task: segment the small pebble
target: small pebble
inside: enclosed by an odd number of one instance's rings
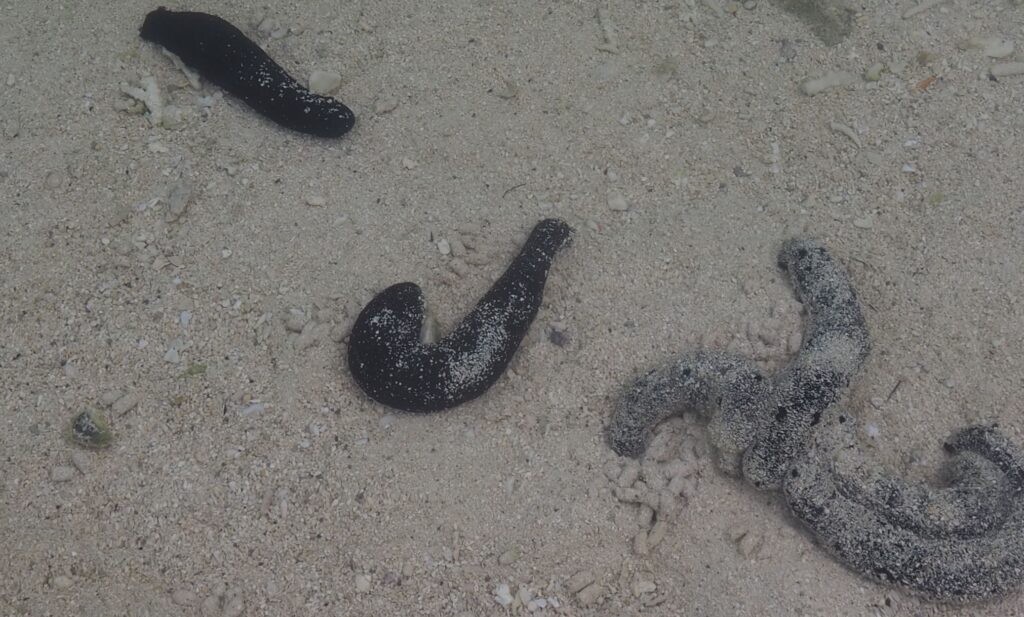
[[[641,580],[637,580],[633,586],[633,592],[635,596],[640,596],[647,593],[653,593],[658,588],[654,582]]]
[[[201,614],[205,617],[214,617],[222,613],[220,605],[221,604],[219,596],[211,595],[204,599],[201,605]]]
[[[659,520],[654,525],[648,535],[648,548],[653,549],[664,539],[669,525],[663,520]]]
[[[111,410],[115,416],[121,416],[127,413],[136,407],[139,403],[139,395],[134,393],[130,393],[123,396],[113,403]]]
[[[518,560],[520,556],[520,552],[515,548],[511,548],[502,553],[498,558],[498,563],[501,565],[508,565]]]
[[[295,333],[302,333],[309,319],[303,312],[293,308],[285,320],[285,327],[287,331]]]
[[[374,107],[374,112],[378,115],[382,115],[390,112],[397,108],[398,104],[398,100],[394,97],[388,96],[382,96],[376,100]]]
[[[624,196],[618,190],[613,190],[608,192],[607,202],[608,206],[612,211],[623,212],[628,210],[629,206]]]
[[[633,538],[633,550],[635,554],[643,556],[649,554],[649,543],[648,532],[645,530],[641,530],[635,534]]]
[[[366,593],[370,591],[371,587],[371,576],[363,574],[360,574],[355,576],[355,587],[358,593]]]
[[[632,486],[639,479],[641,471],[640,463],[635,460],[629,460],[623,467],[617,480],[617,485],[622,488],[627,488]]]
[[[591,584],[596,580],[593,574],[590,570],[581,570],[572,576],[566,583],[566,589],[571,594],[577,593]]]
[[[803,93],[808,96],[814,96],[826,90],[849,85],[856,81],[853,75],[844,71],[830,72],[821,77],[817,78],[807,79],[801,84],[800,88]]]
[[[180,589],[174,591],[172,594],[172,602],[179,606],[193,606],[197,600],[196,594],[188,590]]]
[[[73,479],[77,473],[75,468],[70,466],[60,465],[52,468],[50,472],[50,479],[54,482],[62,483],[63,482],[67,482]]]
[[[739,554],[746,558],[752,558],[760,551],[763,545],[764,539],[762,535],[748,531],[741,536],[737,541],[737,550]]]
[[[577,600],[584,606],[589,606],[597,602],[603,594],[603,589],[601,585],[597,583],[594,583],[577,592]]]
[[[447,239],[442,238],[436,242],[436,246],[441,254],[446,256],[451,253],[451,247]]]
[[[312,93],[320,95],[328,95],[339,89],[343,80],[338,73],[320,70],[314,70],[309,77],[309,89]]]
[[[498,584],[494,590],[494,600],[500,605],[504,607],[511,605],[513,598],[510,591],[509,585],[505,584]]]
[[[57,575],[51,579],[52,586],[58,589],[68,589],[73,585],[73,581],[70,577],[63,575]]]
[[[1024,74],[1024,62],[1009,62],[993,65],[990,70],[990,73],[993,78],[996,78],[1012,76]]]
[[[998,59],[1006,58],[1013,54],[1015,47],[1013,41],[999,37],[982,37],[973,37],[965,42],[961,47],[968,49],[980,49],[985,56]]]
[[[89,458],[85,453],[79,450],[75,450],[70,455],[71,462],[78,471],[83,474],[86,474],[89,468]]]
[[[313,207],[323,207],[326,203],[325,197],[318,195],[310,195],[305,198],[306,204]]]
[[[864,78],[866,81],[875,82],[879,81],[884,70],[884,64],[879,62],[871,65],[864,71]]]

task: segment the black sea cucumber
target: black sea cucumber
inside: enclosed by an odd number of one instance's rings
[[[687,354],[665,368],[643,377],[627,389],[626,395],[620,400],[608,430],[609,443],[617,453],[636,457],[643,453],[655,425],[670,415],[687,411],[706,412],[711,421],[712,434],[722,467],[730,472],[742,465],[743,475],[758,488],[778,488],[788,463],[803,449],[807,435],[824,410],[834,404],[859,367],[868,351],[868,335],[856,296],[843,269],[818,241],[792,240],[783,245],[778,264],[789,273],[795,290],[808,312],[807,332],[796,358],[770,380],[763,378],[749,361],[714,353]]]
[[[869,344],[863,317],[847,275],[820,244],[808,241],[789,241],[779,256],[808,312],[807,335],[796,358],[769,381],[748,360],[714,352],[691,353],[635,381],[620,398],[607,432],[611,447],[619,454],[637,457],[644,452],[654,426],[672,414],[690,410],[707,415],[709,436],[723,471],[741,474],[756,487],[781,487],[791,512],[811,530],[823,546],[851,569],[885,583],[901,585],[934,601],[967,602],[995,598],[1019,587],[1024,577],[1024,452],[993,427],[971,427],[958,432],[945,445],[951,456],[944,467],[941,487],[907,481],[889,473],[868,459],[857,442],[854,418],[835,406],[842,388],[847,385],[867,355]]]
[[[349,340],[348,363],[355,380],[371,398],[386,405],[406,411],[429,412],[453,407],[483,394],[502,374],[526,333],[540,306],[549,268],[555,255],[571,241],[572,229],[558,219],[546,219],[537,224],[517,257],[476,306],[450,334],[433,344],[422,343],[420,338],[424,319],[424,300],[420,288],[412,283],[395,284],[377,295],[361,312],[355,322]]]
[[[352,128],[355,118],[351,110],[336,99],[311,93],[293,78],[255,43],[234,26],[220,17],[198,12],[174,12],[161,7],[147,14],[139,33],[143,39],[162,46],[179,57],[185,64],[197,70],[201,76],[240,99],[256,111],[286,128],[321,137],[340,137]]]

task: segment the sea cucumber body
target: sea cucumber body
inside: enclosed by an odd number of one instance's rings
[[[998,597],[1017,588],[1024,577],[1024,458],[1018,448],[991,427],[973,427],[960,431],[945,445],[952,456],[945,465],[945,486],[941,488],[907,482],[876,469],[862,454],[851,418],[838,411],[815,432],[812,446],[798,459],[788,473],[783,488],[790,509],[818,538],[823,547],[853,570],[884,583],[902,585],[933,600],[962,603]]]
[[[354,324],[349,341],[348,363],[354,379],[370,397],[386,405],[406,411],[429,412],[453,407],[482,395],[503,373],[540,308],[549,267],[556,254],[571,238],[571,229],[563,221],[548,219],[538,223],[519,254],[474,308],[452,332],[436,343],[426,344],[419,341],[424,319],[424,301],[421,289],[413,283],[397,283],[377,295],[361,312]]]
[[[321,137],[340,137],[352,128],[355,118],[351,110],[336,99],[313,94],[300,84],[258,46],[237,28],[220,17],[198,12],[174,12],[161,7],[149,13],[140,29],[140,35],[143,39],[162,46],[179,57],[184,63],[198,71],[201,76],[240,99],[256,111],[286,128]]]

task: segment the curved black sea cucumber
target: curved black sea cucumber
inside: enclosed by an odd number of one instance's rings
[[[687,411],[706,412],[711,421],[711,431],[723,470],[736,471],[741,465],[744,477],[760,488],[777,488],[790,461],[801,452],[811,428],[818,422],[823,411],[835,403],[860,366],[868,351],[868,335],[856,296],[843,269],[819,242],[811,240],[791,240],[783,245],[778,264],[790,274],[795,291],[808,311],[806,333],[797,356],[770,380],[763,378],[750,362],[720,354],[699,353],[685,355],[667,367],[642,378],[632,385],[618,404],[607,432],[610,444],[617,453],[635,457],[643,453],[655,426],[669,416]]]
[[[197,70],[201,76],[240,99],[256,111],[286,128],[321,137],[340,137],[352,128],[355,118],[351,110],[336,99],[311,93],[272,59],[254,42],[245,36],[239,29],[220,17],[198,12],[174,12],[161,7],[147,14],[139,33],[143,39],[160,45],[176,55],[187,65]]]
[[[450,408],[480,396],[500,377],[514,354],[540,307],[549,268],[555,255],[571,241],[572,229],[558,219],[546,219],[537,224],[520,252],[500,278],[452,332],[436,343],[424,345],[420,339],[424,318],[424,301],[421,289],[413,283],[397,283],[377,295],[361,312],[355,322],[349,340],[348,363],[355,380],[370,397],[383,404],[406,411],[429,412]]]
[[[809,528],[825,548],[854,571],[885,583],[901,585],[930,599],[947,602],[970,602],[998,597],[1018,587],[1024,579],[1024,452],[993,427],[970,427],[955,434],[945,445],[951,456],[942,469],[942,487],[910,482],[886,472],[867,458],[857,442],[854,418],[835,407],[841,389],[847,385],[868,352],[868,338],[861,310],[845,273],[820,244],[807,241],[786,242],[779,258],[808,310],[808,333],[796,359],[769,381],[748,360],[714,352],[691,353],[635,381],[621,397],[608,430],[610,445],[619,455],[638,456],[644,452],[654,426],[672,414],[690,410],[709,416],[708,434],[724,471],[742,474],[760,488],[777,487],[780,482],[791,512]]]

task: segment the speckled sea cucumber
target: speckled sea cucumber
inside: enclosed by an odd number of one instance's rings
[[[239,29],[220,17],[198,12],[174,12],[161,7],[147,14],[139,33],[143,39],[160,45],[176,55],[187,65],[197,70],[201,76],[240,99],[256,111],[286,128],[321,137],[340,137],[352,128],[355,119],[352,110],[333,98],[312,94],[272,59],[254,42],[245,36]]]
[[[902,585],[931,599],[948,602],[971,602],[1000,596],[1019,587],[1024,576],[1024,454],[993,427],[971,427],[958,432],[945,445],[951,456],[944,467],[945,488],[936,488],[923,484],[910,484],[886,473],[867,461],[857,443],[854,419],[836,410],[816,432],[811,447],[798,459],[787,475],[783,490],[791,511],[817,536],[823,546],[853,570],[885,583]]]
[[[361,312],[354,324],[349,341],[348,364],[357,383],[374,400],[405,411],[430,412],[453,407],[482,395],[503,373],[539,310],[549,269],[555,255],[571,241],[572,229],[558,219],[546,219],[537,224],[520,252],[500,278],[452,332],[436,343],[424,344],[420,338],[424,320],[424,301],[421,289],[413,283],[397,283],[377,295]]]
[[[808,332],[797,358],[771,380],[764,379],[749,360],[712,352],[692,353],[638,379],[621,397],[608,430],[609,443],[619,455],[642,455],[654,426],[670,415],[690,410],[709,416],[709,436],[724,471],[741,472],[751,483],[762,488],[781,486],[790,509],[817,537],[822,545],[851,569],[885,583],[898,584],[936,601],[969,602],[1000,596],[1020,586],[1024,576],[1024,453],[993,427],[971,427],[958,432],[945,445],[951,457],[944,467],[944,488],[912,483],[890,474],[868,460],[857,443],[854,418],[835,406],[839,393],[860,366],[868,350],[868,336],[855,294],[844,272],[820,244],[810,241],[789,241],[779,256],[808,312]]]
[[[655,426],[670,415],[690,410],[708,413],[711,433],[723,469],[734,472],[741,466],[744,477],[760,488],[777,488],[790,461],[801,452],[811,428],[818,422],[823,411],[834,404],[859,368],[868,351],[868,335],[860,308],[845,272],[820,243],[812,240],[792,240],[783,245],[778,265],[789,272],[795,291],[807,309],[806,335],[795,359],[768,381],[748,361],[718,353],[686,354],[665,368],[647,375],[632,385],[620,401],[607,432],[611,447],[619,454],[637,457],[644,451]]]

